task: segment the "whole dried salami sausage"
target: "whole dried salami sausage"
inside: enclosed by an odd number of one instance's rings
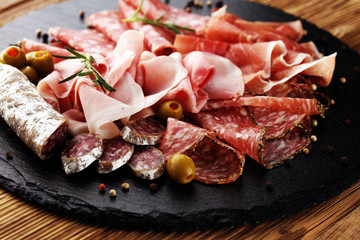
[[[67,144],[67,146],[63,152],[61,157],[62,161],[62,165],[64,170],[66,174],[70,174],[75,173],[81,171],[86,168],[95,161],[102,155],[103,151],[103,142],[101,136],[90,133],[84,133],[76,136]]]
[[[4,64],[0,64],[0,114],[10,127],[26,145],[34,151],[40,159],[47,159],[64,143],[68,135],[68,122],[66,118],[59,113],[39,95],[34,85],[17,69],[11,66]]]
[[[103,140],[103,145],[104,147],[103,152],[100,158],[99,157],[97,172],[101,174],[104,174],[109,173],[119,168],[127,163],[130,159],[133,153],[134,149],[134,145],[131,144],[125,141],[121,138],[117,138],[115,139],[107,139]]]
[[[153,146],[135,146],[134,152],[128,164],[135,175],[143,179],[151,180],[155,179],[159,177],[164,173],[165,169],[165,160],[162,153],[158,149]]]
[[[149,117],[141,118],[136,120],[130,121],[124,126],[121,132],[123,139],[130,143],[137,145],[154,145],[159,144],[165,132],[165,127],[153,116],[147,116]]]

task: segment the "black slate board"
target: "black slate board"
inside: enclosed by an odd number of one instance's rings
[[[24,145],[8,127],[4,121],[0,119],[0,186],[30,202],[69,216],[101,224],[140,229],[178,230],[213,229],[236,226],[289,216],[323,202],[342,192],[360,179],[360,161],[357,152],[360,147],[359,134],[360,130],[359,103],[360,76],[353,68],[360,65],[360,59],[357,53],[328,33],[303,20],[304,27],[308,33],[304,40],[314,40],[321,51],[327,55],[338,51],[336,71],[333,80],[329,88],[321,90],[336,102],[326,114],[326,119],[319,119],[319,126],[314,129],[314,134],[318,137],[318,141],[312,144],[311,154],[297,156],[290,166],[283,166],[270,170],[264,170],[251,160],[247,159],[243,175],[235,182],[227,185],[213,186],[196,182],[186,185],[176,185],[166,175],[156,181],[160,187],[156,193],[149,191],[149,182],[140,180],[132,176],[126,168],[105,176],[96,175],[89,169],[76,175],[68,176],[62,171],[59,156],[45,162],[41,161]],[[94,12],[105,9],[116,9],[116,0],[94,1],[85,1],[76,0],[49,6],[19,18],[0,28],[0,49],[25,37],[36,39],[35,30],[39,28],[45,31],[51,26],[57,25],[74,29],[86,28],[85,22],[79,19],[79,11],[84,10],[87,16]],[[248,20],[283,21],[295,20],[295,17],[276,9],[253,3],[235,0],[227,0],[228,10]],[[114,188],[119,192],[116,198],[110,198],[108,192],[103,194],[97,190],[100,182],[106,183],[107,190]],[[121,192],[120,187],[122,182],[128,182],[131,189],[127,192]],[[185,7],[186,1],[171,1],[171,5]],[[345,165],[340,163],[341,156],[347,156],[350,162]],[[273,191],[267,191],[265,186],[268,181],[273,183]],[[194,11],[203,14],[209,14],[209,9],[203,8]],[[7,161],[6,153],[10,149],[13,153],[13,159]],[[329,145],[333,146],[333,152],[323,151],[323,148]],[[342,84],[337,80],[341,77],[346,77],[348,83]],[[351,120],[350,126],[344,123],[345,118]]]

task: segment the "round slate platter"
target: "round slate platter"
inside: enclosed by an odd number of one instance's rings
[[[207,185],[197,182],[185,185],[174,184],[166,175],[156,181],[159,187],[158,192],[150,192],[148,182],[136,178],[125,168],[105,176],[95,174],[91,169],[68,177],[62,170],[59,155],[45,162],[38,159],[16,136],[9,128],[4,121],[0,119],[0,183],[2,187],[30,202],[69,216],[101,224],[140,229],[175,230],[212,229],[236,226],[289,216],[323,202],[339,194],[360,179],[360,161],[357,152],[360,148],[360,131],[359,102],[360,77],[353,68],[360,65],[359,55],[328,33],[303,20],[304,27],[308,33],[304,41],[313,40],[325,55],[337,52],[337,63],[333,80],[329,88],[320,89],[336,102],[326,114],[326,119],[318,119],[320,125],[313,130],[319,141],[313,143],[310,154],[297,156],[290,164],[266,171],[249,158],[246,162],[243,175],[235,182],[227,185]],[[52,5],[19,18],[0,28],[0,45],[1,49],[25,37],[36,39],[35,29],[46,31],[51,25],[77,29],[87,28],[85,22],[79,19],[79,11],[84,10],[86,15],[105,9],[117,9],[117,0],[98,1],[94,0],[83,1],[75,0]],[[258,4],[236,0],[225,1],[228,5],[228,11],[249,20],[287,21],[297,19],[279,10]],[[128,182],[131,189],[127,192],[122,192],[120,187],[122,182]],[[107,193],[100,193],[97,188],[102,181],[107,187]],[[186,1],[171,1],[170,5],[185,7]],[[110,198],[108,190],[114,188],[118,193],[116,198]],[[209,9],[205,7],[194,11],[203,14],[209,14]],[[266,182],[272,182],[274,191],[266,191]],[[10,149],[13,153],[13,159],[7,161],[6,154]],[[349,160],[349,164],[343,164],[339,161],[345,155]],[[337,80],[341,77],[346,77],[346,84],[342,84]],[[351,125],[345,124],[345,119],[350,119]],[[332,145],[333,151],[323,150]]]

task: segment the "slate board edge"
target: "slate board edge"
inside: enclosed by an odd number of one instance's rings
[[[144,229],[154,229],[161,230],[165,229],[174,230],[215,229],[229,227],[240,226],[244,224],[259,223],[268,220],[278,219],[271,214],[265,218],[257,219],[255,211],[244,211],[242,212],[246,217],[240,219],[231,219],[220,215],[227,214],[232,215],[234,210],[230,209],[213,209],[210,214],[214,216],[213,218],[209,218],[209,212],[207,211],[204,213],[200,212],[194,214],[200,218],[194,223],[193,216],[182,216],[178,223],[180,224],[170,224],[173,226],[166,226],[169,220],[174,221],[173,216],[161,216],[160,220],[165,224],[161,226],[158,216],[163,213],[154,213],[154,218],[149,219],[149,224],[153,223],[156,218],[156,224],[152,226],[143,224]],[[47,190],[44,194],[44,189],[37,189],[33,192],[27,192],[26,187],[20,186],[15,182],[0,176],[0,183],[4,188],[18,196],[33,203],[48,209],[57,211],[73,217],[73,209],[77,209],[80,205],[82,208],[78,209],[81,219],[85,220],[89,220],[89,218],[96,219],[96,215],[101,219],[104,217],[109,219],[113,219],[116,223],[113,225],[128,228],[133,228],[133,223],[143,216],[133,215],[132,213],[118,212],[117,209],[112,209],[114,214],[110,215],[101,213],[101,210],[89,208],[85,210],[86,207],[77,201],[74,200],[73,207],[65,208],[56,204],[56,202],[46,201],[41,200],[36,192],[47,195]],[[324,199],[316,203],[303,206],[294,207],[293,213],[287,215],[290,216],[300,211],[305,210],[311,207],[315,204],[319,204],[329,199],[326,196]],[[337,193],[340,193],[353,185],[355,183],[348,183],[341,187],[337,187]],[[301,19],[304,24],[312,27],[319,28],[314,24],[310,23],[305,20]],[[256,3],[252,3],[272,9],[275,8]],[[343,43],[334,37],[339,43],[347,46],[347,44]],[[126,215],[126,221],[121,221],[122,217]],[[333,35],[321,29],[320,29],[323,33]],[[260,207],[258,211],[263,211],[264,207]],[[281,204],[283,200],[279,199],[278,203]],[[291,15],[278,10],[283,14]],[[139,229],[139,225],[134,228]],[[200,217],[204,214],[203,219]],[[296,19],[300,19],[299,17],[295,17]],[[304,193],[304,197],[308,194]],[[92,214],[88,214],[90,210]],[[211,221],[207,222],[210,219]]]

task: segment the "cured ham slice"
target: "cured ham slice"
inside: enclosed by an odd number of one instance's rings
[[[49,34],[53,37],[59,40],[69,46],[77,50],[89,53],[94,53],[99,54],[105,56],[113,51],[116,43],[115,43],[101,33],[97,31],[92,29],[78,30],[74,30],[58,27],[51,27],[49,30]]]
[[[162,153],[158,149],[153,146],[135,146],[134,152],[128,164],[132,171],[137,177],[148,180],[153,180],[160,177],[165,171],[165,160]]]
[[[114,42],[118,42],[118,41],[120,37],[125,31],[130,29],[130,25],[127,23],[122,21],[120,21],[126,17],[123,14],[113,10],[103,10],[105,11],[98,12],[91,15],[87,18],[86,22],[97,30],[105,35]]]
[[[289,50],[301,50],[301,46],[294,40],[300,40],[303,33],[301,22],[281,23],[264,24],[263,22],[253,22],[247,21],[235,15],[226,12],[226,5],[213,13],[211,18],[206,27],[205,34],[205,38],[233,43],[237,43],[241,42],[244,43],[265,42],[281,40]]]
[[[162,21],[173,24],[181,26],[190,28],[194,30],[198,33],[200,33],[206,24],[209,19],[209,16],[203,16],[187,12],[181,9],[169,6],[158,0],[151,0],[147,1],[144,1],[141,9],[141,13],[146,15],[147,18],[153,19],[157,19],[162,16]],[[121,5],[125,4],[130,6],[135,10],[140,3],[140,0],[119,0],[119,8],[122,9]]]
[[[200,51],[212,53],[222,56],[225,56],[229,48],[230,44],[226,42],[214,40],[207,39],[199,37],[188,35],[176,35],[174,42],[174,46],[180,53],[185,54],[195,51]]]
[[[214,132],[194,126],[188,123],[171,118],[168,118],[167,128],[163,139],[158,149],[162,151],[166,160],[176,153],[182,153],[192,158],[195,164],[196,171],[195,180],[211,184],[221,184],[233,182],[241,175],[245,158],[244,155],[234,149],[226,144],[217,140]]]
[[[184,59],[184,65],[189,71],[191,81],[193,86],[203,90],[208,94],[209,99],[229,99],[238,97],[243,95],[244,91],[244,83],[242,77],[242,73],[240,69],[230,61],[228,59],[209,53],[196,51],[188,54]]]
[[[163,29],[162,28],[136,21],[129,24],[132,28],[141,32],[144,34],[145,44],[149,50],[158,56],[163,55],[169,55],[176,50],[175,49],[172,43],[174,38],[173,34]],[[130,18],[135,12],[137,6],[131,5],[132,1],[119,1],[119,9],[125,14],[126,18]],[[140,12],[138,15],[141,16],[144,14]]]
[[[25,38],[21,40],[21,47],[25,53],[25,54],[31,52],[43,50],[48,52],[52,55],[58,55],[67,56],[71,56],[72,54],[66,50],[66,49],[51,45],[43,43],[33,40]],[[57,63],[64,60],[64,59],[53,57],[54,63]]]

